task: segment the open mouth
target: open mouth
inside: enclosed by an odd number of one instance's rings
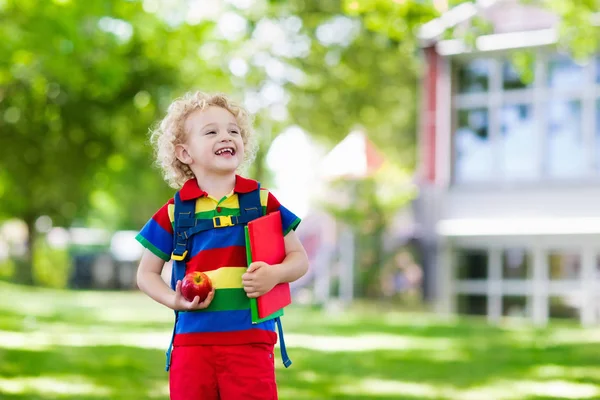
[[[235,151],[234,149],[230,147],[226,147],[218,150],[214,153],[217,155],[231,155],[231,156],[235,155]]]

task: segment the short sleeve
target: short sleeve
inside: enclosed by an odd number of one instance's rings
[[[173,229],[171,217],[174,201],[171,199],[153,215],[151,219],[146,223],[136,237],[136,240],[158,257],[166,261],[170,260],[173,249]]]
[[[278,211],[280,212],[282,221],[282,228],[284,236],[288,234],[291,230],[296,230],[301,221],[301,219],[292,212],[282,205],[279,202],[275,196],[269,191],[266,209],[267,214]]]

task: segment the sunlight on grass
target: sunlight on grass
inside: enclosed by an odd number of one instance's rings
[[[498,380],[491,384],[482,386],[464,391],[460,391],[455,394],[462,400],[479,400],[483,399],[506,400],[520,400],[532,396],[546,396],[554,398],[585,400],[583,399],[597,399],[600,391],[596,385],[570,382],[563,380],[544,381],[530,380],[518,380],[514,381],[502,380]]]
[[[359,352],[388,349],[389,350],[410,350],[423,349],[437,351],[446,351],[455,346],[453,340],[444,338],[423,338],[384,334],[363,334],[347,337],[342,337],[330,335],[308,335],[302,334],[290,333],[285,335],[286,345],[290,347],[307,348],[324,352],[337,352],[341,351],[350,352]]]
[[[358,394],[409,396],[425,399],[444,397],[450,399],[473,400],[491,399],[498,400],[519,400],[531,396],[551,396],[555,398],[572,399],[595,399],[600,394],[600,390],[595,385],[569,382],[564,380],[542,381],[529,380],[509,381],[500,381],[470,389],[462,390],[446,385],[435,385],[413,382],[370,379],[364,379],[357,382],[344,384],[337,393],[348,395],[354,395]]]
[[[600,346],[600,328],[585,328],[562,321],[541,329],[516,320],[508,320],[491,326],[482,318],[440,318],[431,314],[400,313],[395,307],[361,303],[333,315],[317,308],[292,306],[284,317],[285,337],[294,365],[285,370],[276,349],[277,380],[281,399],[308,400],[389,400],[396,399],[453,400],[600,399]],[[173,318],[172,312],[135,291],[125,293],[48,290],[0,283],[0,398],[15,400],[117,400],[146,399],[163,400],[168,398],[168,374],[164,370],[164,352],[170,340]]]
[[[552,342],[559,344],[563,344],[576,343],[580,344],[585,343],[600,343],[600,328],[594,328],[581,329],[563,328],[559,328],[550,333],[549,334],[548,339],[552,340]]]
[[[149,397],[152,398],[168,398],[169,396],[169,387],[168,382],[162,383],[161,381],[160,383],[156,383],[153,387],[149,389]]]
[[[65,333],[57,334],[42,332],[31,332],[25,333],[0,331],[0,348],[36,350],[44,350],[56,346],[83,347],[93,346],[120,345],[150,349],[166,349],[171,336],[166,332],[162,333],[140,332],[115,333],[111,334],[106,332],[96,333],[91,332],[87,333]]]
[[[278,394],[280,399],[309,399],[314,398],[314,393],[309,389],[305,389],[297,387],[292,387],[278,386]]]
[[[4,293],[0,298],[0,309],[11,310],[15,308],[14,299],[19,297],[19,311],[30,318],[41,317],[71,316],[85,320],[92,320],[96,322],[144,322],[171,323],[173,319],[173,312],[165,307],[155,302],[138,291],[125,292],[79,291],[60,291],[43,288],[20,288],[16,291],[15,286],[0,282],[0,293]]]
[[[88,394],[101,395],[105,396],[110,395],[110,390],[106,388],[96,385],[78,376],[63,376],[57,377],[48,376],[44,377],[22,377],[10,379],[0,378],[0,393],[15,394],[25,394],[29,393],[34,394],[54,395],[69,394],[85,395]]]
[[[536,378],[553,379],[567,378],[572,379],[593,379],[600,380],[600,366],[596,367],[566,367],[558,365],[541,365],[532,369],[531,373],[529,375]]]
[[[358,382],[347,384],[337,392],[341,394],[352,395],[360,394],[363,395],[385,395],[412,396],[425,399],[434,398],[440,394],[440,389],[432,385],[412,382],[395,381],[372,379],[365,379]]]

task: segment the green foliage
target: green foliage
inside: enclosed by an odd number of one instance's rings
[[[59,288],[66,288],[71,269],[71,261],[67,249],[50,247],[44,238],[35,241],[33,252],[33,268],[32,272],[33,276],[33,282],[37,285],[44,287]],[[23,267],[24,260],[17,258],[9,258],[4,260],[0,261],[0,280],[11,280],[15,278],[17,269]]]
[[[15,268],[16,268],[14,259],[8,258],[0,261],[0,280],[7,280],[11,279],[14,275]]]
[[[128,142],[128,152],[139,151],[143,141],[131,142],[136,132],[144,132],[152,116],[136,109],[134,99],[142,90],[153,91],[170,79],[162,62],[152,60],[145,54],[149,49],[130,21],[141,11],[139,4],[102,1],[84,5],[78,2],[20,2],[6,1],[1,13],[0,74],[2,85],[0,91],[0,131],[0,169],[6,172],[4,183],[11,200],[3,207],[14,216],[31,219],[43,214],[49,215],[59,224],[86,216],[87,194],[99,184],[94,181],[95,171],[106,163],[111,153],[123,142]],[[165,31],[164,27],[154,23],[155,29]]]
[[[560,47],[565,50],[571,53],[576,59],[583,60],[598,52],[600,41],[600,26],[598,17],[600,8],[600,0],[582,0],[575,2],[560,0],[545,0],[540,3],[557,14],[561,19],[559,29]]]
[[[374,22],[351,9],[347,2],[339,1],[318,2],[297,0],[280,4],[273,9],[274,18],[283,18],[295,12],[302,23],[295,37],[308,41],[310,50],[303,56],[283,59],[286,64],[301,72],[301,78],[286,83],[285,88],[290,94],[288,108],[291,120],[323,143],[331,145],[342,139],[353,129],[362,127],[374,143],[380,146],[387,155],[401,165],[410,167],[414,166],[415,127],[417,99],[416,89],[419,67],[413,40],[405,42],[396,36],[389,37],[381,32],[370,29]],[[416,23],[411,18],[419,14],[409,11],[409,23]],[[404,16],[398,16],[398,21],[403,21]],[[409,36],[411,27],[406,27]],[[394,22],[388,26],[397,26]]]
[[[65,288],[67,285],[71,268],[71,261],[67,249],[53,248],[44,240],[37,240],[33,255],[33,266],[34,280],[37,285],[45,287],[60,288]]]

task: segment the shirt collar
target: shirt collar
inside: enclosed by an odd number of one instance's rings
[[[183,201],[200,198],[201,197],[209,195],[199,187],[196,179],[193,178],[186,181],[183,186],[180,190],[180,197]],[[252,191],[258,188],[258,182],[254,180],[245,178],[238,175],[236,175],[236,178],[234,190],[235,193],[247,193]]]

